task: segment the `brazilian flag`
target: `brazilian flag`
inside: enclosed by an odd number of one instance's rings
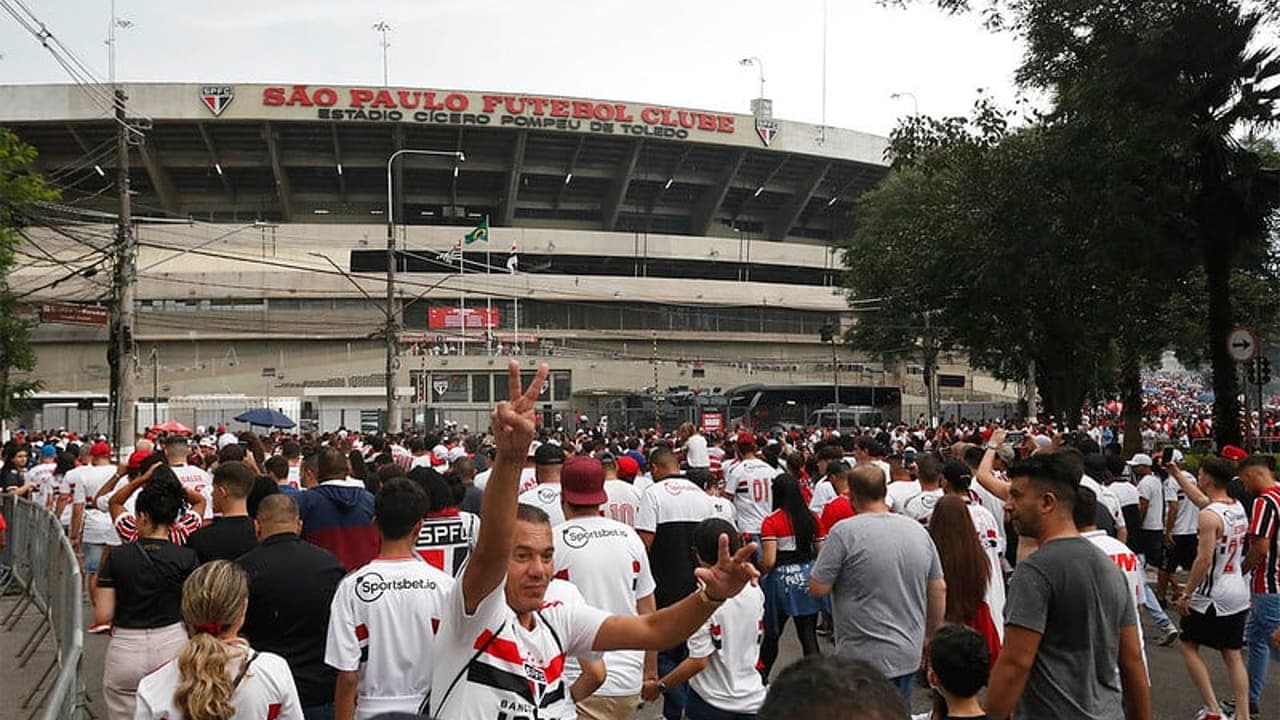
[[[487,242],[489,238],[489,217],[486,215],[481,223],[471,231],[464,236],[464,243],[469,245],[477,241],[483,241]]]

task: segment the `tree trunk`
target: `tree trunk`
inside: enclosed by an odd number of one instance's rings
[[[1142,451],[1142,412],[1143,408],[1141,374],[1141,369],[1137,356],[1122,342],[1118,344],[1120,372],[1120,395],[1123,406],[1122,416],[1124,439],[1122,451],[1125,457],[1130,457],[1134,454]]]
[[[1214,408],[1214,436],[1218,449],[1227,444],[1242,445],[1240,410],[1238,399],[1237,368],[1228,351],[1227,340],[1233,324],[1229,282],[1231,269],[1228,254],[1217,244],[1209,243],[1206,248],[1204,265],[1207,279],[1208,301],[1208,332],[1215,399]]]

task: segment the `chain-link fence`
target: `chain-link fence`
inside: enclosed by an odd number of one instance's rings
[[[87,717],[82,669],[83,641],[81,590],[81,572],[74,552],[57,518],[49,511],[21,498],[5,493],[0,506],[8,527],[8,541],[2,563],[7,564],[8,578],[0,588],[0,593],[16,591],[18,596],[13,607],[0,623],[5,633],[17,637],[27,633],[22,643],[4,642],[6,648],[15,648],[19,667],[25,667],[45,641],[52,636],[54,648],[53,658],[36,683],[21,699],[21,710],[31,709],[27,719],[60,720]],[[18,702],[17,687],[14,693],[5,693],[5,702]]]

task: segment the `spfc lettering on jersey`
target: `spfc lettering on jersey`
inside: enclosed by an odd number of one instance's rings
[[[226,85],[205,85],[200,87],[200,98],[205,107],[216,116],[220,115],[232,101],[234,97],[234,86]]]

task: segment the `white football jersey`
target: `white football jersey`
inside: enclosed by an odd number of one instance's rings
[[[1102,551],[1124,574],[1136,615],[1143,605],[1145,580],[1143,568],[1136,555],[1127,545],[1112,537],[1101,529],[1081,534]],[[1145,650],[1145,640],[1142,632],[1137,632],[1144,663],[1148,668]]]
[[[522,469],[518,488],[518,492],[522,493],[537,486],[536,473],[536,468],[528,467]],[[479,473],[473,478],[473,485],[483,491],[492,472],[491,468]]]
[[[750,458],[736,464],[726,471],[725,494],[732,498],[738,521],[738,527],[741,532],[758,535],[764,518],[773,511],[772,502],[772,480],[781,472],[763,461],[755,458]]]
[[[438,646],[435,638],[445,612],[446,597],[455,584],[452,577],[414,556],[401,559],[376,559],[347,575],[339,585],[332,602],[324,662],[339,671],[358,671],[359,678],[356,720],[364,720],[386,712],[418,713],[430,690],[433,662]]]
[[[102,511],[95,505],[90,504],[88,500],[98,494],[117,472],[117,468],[110,464],[80,467],[72,492],[72,504],[84,504],[82,542],[96,544],[104,544],[119,540],[108,513]]]
[[[479,517],[472,513],[454,509],[437,514],[429,514],[424,520],[415,547],[420,556],[434,567],[454,577],[458,575],[478,538],[480,523]]]
[[[1004,538],[999,532],[1000,524],[983,505],[971,502],[968,507],[980,543],[989,562],[990,572],[986,601],[991,614],[993,623],[1002,640],[1004,633],[1004,610],[1006,602],[1006,591],[1003,573],[1002,557],[1006,547]]]
[[[629,525],[604,517],[574,518],[554,527],[556,578],[570,582],[578,588],[587,603],[615,615],[635,616],[637,599],[652,595],[656,586],[650,570],[646,548],[636,532]],[[607,671],[606,681],[595,693],[606,698],[638,694],[642,686],[644,651],[615,651],[604,654]],[[571,684],[581,672],[574,658],[569,658],[566,667],[567,682]]]
[[[184,486],[199,493],[204,497],[205,505],[203,516],[206,522],[213,518],[212,484],[212,476],[200,467],[185,465],[171,466],[172,470]]]
[[[689,658],[710,658],[708,666],[689,680],[689,686],[710,705],[728,713],[755,715],[767,695],[757,665],[764,629],[764,593],[758,586],[748,584],[735,596],[727,600],[688,640]]]
[[[565,657],[599,658],[592,648],[598,630],[608,616],[606,611],[559,597],[548,597],[534,617],[533,628],[525,628],[506,603],[505,580],[479,602],[473,614],[466,614],[462,582],[456,583],[447,598],[434,653],[430,715],[451,720],[494,720],[502,717],[547,720],[576,720],[577,716],[564,675]]]
[[[518,500],[521,503],[531,505],[539,508],[546,512],[553,527],[565,521],[561,501],[561,488],[559,483],[545,483],[520,493]]]
[[[1233,501],[1229,503],[1213,502],[1204,509],[1218,515],[1222,523],[1222,532],[1215,540],[1213,562],[1210,571],[1191,596],[1190,607],[1197,612],[1206,613],[1211,605],[1218,617],[1233,615],[1248,609],[1251,601],[1250,591],[1241,571],[1241,564],[1245,556],[1248,520],[1242,505]]]
[[[269,652],[254,653],[246,647],[247,652],[229,663],[226,672],[232,680],[240,673],[243,662],[252,660],[230,699],[236,718],[252,718],[266,720],[304,720],[292,672],[284,658]],[[175,702],[175,693],[181,678],[176,658],[162,665],[144,677],[137,688],[135,720],[181,720],[185,717]]]
[[[608,499],[602,510],[607,517],[632,527],[634,527],[636,515],[640,504],[641,492],[631,483],[617,479],[605,481],[604,488]]]

